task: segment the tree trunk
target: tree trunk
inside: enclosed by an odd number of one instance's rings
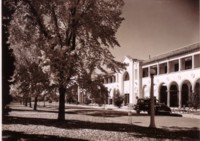
[[[27,99],[29,99],[29,107],[32,107],[31,97]]]
[[[24,101],[25,99],[24,105],[27,106],[28,104],[28,98],[26,96],[25,98]]]
[[[59,107],[58,120],[62,121],[65,120],[65,95],[66,89],[62,84],[59,89],[59,96],[60,94],[59,99]]]
[[[152,128],[156,128],[155,121],[155,109],[153,108],[155,108],[154,104],[155,100],[154,95],[154,77],[151,73],[150,79],[151,77],[151,84],[150,99],[150,123],[149,127]]]
[[[47,96],[44,96],[43,100],[44,98],[44,103],[43,107],[45,107],[45,103],[46,97]]]
[[[38,97],[36,95],[34,103],[34,109],[36,112],[37,108],[37,101]]]

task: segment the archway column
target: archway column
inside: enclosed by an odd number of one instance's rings
[[[183,70],[182,69],[182,65],[180,57],[178,61],[179,63],[179,71]]]
[[[192,69],[194,69],[194,62],[195,60],[194,55],[192,55]]]
[[[168,87],[167,89],[167,106],[171,107],[170,106],[170,91]]]
[[[195,87],[196,83],[192,83],[192,88],[191,92],[194,93],[195,91]]]
[[[167,61],[167,62],[167,75],[170,71],[170,69],[169,66],[170,68],[169,61]]]
[[[181,108],[182,106],[182,94],[181,87],[177,87],[179,88],[178,93],[178,107]]]
[[[157,62],[157,75],[161,74],[160,73],[160,66]]]
[[[161,87],[162,86],[158,87],[158,99],[160,103],[161,101]]]

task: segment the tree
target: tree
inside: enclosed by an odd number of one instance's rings
[[[4,115],[8,114],[8,109],[7,104],[9,104],[11,102],[12,98],[10,94],[9,93],[10,90],[9,85],[13,84],[8,80],[10,80],[12,75],[13,75],[14,69],[14,64],[13,66],[14,61],[14,57],[12,55],[12,51],[13,50],[9,49],[8,38],[9,34],[8,31],[8,26],[10,22],[12,13],[14,12],[13,9],[8,8],[7,4],[4,0],[2,3],[2,114]]]
[[[28,99],[30,103],[30,108],[31,106],[31,99],[33,96],[34,100],[34,110],[37,110],[37,102],[38,96],[40,96],[45,89],[48,92],[50,92],[51,88],[50,90],[49,84],[48,75],[44,73],[40,67],[34,62],[32,63],[28,64],[15,64],[16,68],[14,75],[15,84],[11,86],[11,88],[15,89],[15,93],[20,93],[17,95],[22,95],[22,96],[25,101],[25,106],[27,106]],[[16,92],[17,91],[19,92]]]
[[[38,97],[43,93],[41,92],[46,91],[50,92],[51,88],[50,90],[49,84],[48,75],[44,73],[40,67],[35,63],[33,63],[32,65],[31,63],[30,70],[31,84],[30,88],[32,93],[31,94],[33,95],[34,99],[34,110],[37,110],[37,105]]]
[[[69,103],[76,103],[77,105],[78,99],[77,90],[78,88],[76,84],[74,85],[70,88],[66,97],[66,101]]]
[[[198,102],[200,102],[200,98],[198,93],[196,92],[192,92],[194,93],[190,93],[189,98],[188,104],[190,108],[191,107],[195,109],[198,109],[200,107],[200,103]]]
[[[18,57],[18,51],[26,49],[30,51],[32,56],[40,56],[44,63],[40,63],[42,68],[49,66],[50,68],[48,72],[52,83],[58,87],[59,95],[59,107],[58,120],[65,120],[65,93],[68,92],[69,88],[76,83],[76,80],[81,79],[85,72],[83,67],[87,58],[89,53],[98,60],[96,64],[92,64],[94,68],[106,72],[105,67],[118,72],[123,66],[123,64],[114,60],[114,58],[108,48],[119,46],[118,42],[116,39],[115,35],[123,19],[121,16],[121,9],[124,4],[122,0],[52,0],[48,1],[40,0],[18,0],[13,4],[13,0],[9,3],[14,6],[15,10],[10,27],[10,39],[9,37],[10,46],[14,51],[14,55]]]
[[[89,81],[89,85],[87,82],[87,86],[89,87],[86,87],[87,93],[88,91],[90,95],[90,99],[93,99],[95,103],[99,104],[99,106],[103,106],[101,105],[106,104],[106,101],[108,97],[108,92],[107,87],[104,86],[101,80],[102,79],[95,78],[97,79]]]
[[[116,91],[115,89],[114,96],[114,105],[118,107],[119,108],[121,108],[122,105],[124,100],[124,96],[120,95],[120,93],[118,89]]]

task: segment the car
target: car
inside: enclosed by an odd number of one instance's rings
[[[137,100],[137,104],[133,106],[135,107],[133,108],[136,112],[137,113],[139,114],[141,111],[148,112],[149,115],[150,113],[150,98],[138,98]],[[171,111],[170,107],[169,107],[162,103],[158,103],[160,102],[155,98],[154,100],[155,114],[165,113],[166,114],[170,114],[171,112]]]

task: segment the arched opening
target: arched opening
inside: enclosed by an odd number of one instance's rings
[[[199,78],[195,85],[195,94],[196,92],[199,96],[200,94],[200,80]]]
[[[173,107],[178,107],[178,88],[176,84],[172,84],[170,87],[170,106]]]
[[[126,71],[123,76],[123,87],[124,101],[124,105],[130,104],[129,103],[129,97],[130,89],[131,85],[130,87],[130,83],[129,79],[130,81],[129,75],[130,74]]]
[[[162,84],[160,87],[159,95],[159,99],[160,103],[165,103],[163,104],[167,105],[167,88],[166,84]]]
[[[183,84],[181,90],[181,101],[182,101],[180,106],[188,107],[189,97],[191,90],[191,85],[189,81],[188,82]]]
[[[196,108],[199,108],[200,106],[200,80],[199,78],[195,85],[194,96],[193,106],[194,104]]]
[[[124,79],[122,80],[127,81],[129,80],[129,76],[128,72],[125,72],[124,75]]]

